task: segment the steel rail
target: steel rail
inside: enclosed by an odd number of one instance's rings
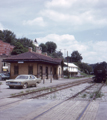
[[[22,101],[25,99],[18,100],[13,102],[11,102],[0,106],[0,108],[12,104]],[[77,85],[80,84],[80,82],[81,82],[81,84],[84,83],[84,81],[82,81],[82,82],[81,81],[75,82],[72,84],[72,86],[75,86]],[[43,96],[43,95],[39,95],[38,97]],[[47,94],[51,94],[51,92],[47,93]],[[60,85],[57,85],[58,88]],[[12,98],[12,97],[8,97],[8,98]],[[64,84],[61,85],[62,86],[65,87],[63,86]],[[28,98],[31,99],[32,97]],[[55,88],[55,87],[52,87],[52,88]],[[53,92],[56,92],[56,91],[53,91]],[[85,82],[87,82],[88,80],[86,81]],[[64,89],[63,87],[62,89]],[[39,92],[43,90],[41,90]],[[21,94],[20,96],[22,96]],[[78,82],[79,82],[79,83]],[[70,84],[70,83],[69,83]],[[66,84],[67,85],[67,84]],[[66,89],[66,88],[65,89]],[[61,89],[60,90],[61,90]],[[38,92],[38,91],[37,91]],[[30,93],[29,93],[30,94]],[[44,95],[45,95],[45,94]],[[14,97],[13,98],[14,98]],[[35,98],[36,98],[36,97]],[[3,98],[2,98],[3,99]]]
[[[33,97],[29,97],[29,99],[34,99],[35,98],[43,96],[47,94],[47,95],[57,91],[56,92],[62,90],[62,89],[66,89],[73,86],[76,86],[77,85],[85,83],[91,80],[90,79],[85,79],[85,80],[76,81],[76,82],[69,82],[65,84],[57,85],[56,86],[47,87],[48,88],[42,89],[42,90],[38,90],[37,91],[36,90],[28,93],[18,94],[18,95],[10,96],[9,98],[22,97],[22,96],[26,96],[30,94],[34,94],[34,93],[42,92],[42,91],[47,91],[47,90],[54,89],[53,91],[48,92]],[[56,89],[56,90],[55,90]]]
[[[80,115],[77,120],[80,120],[85,112],[92,101],[95,100],[95,99],[97,95],[95,92],[92,98],[88,103]],[[101,89],[104,85],[105,84],[102,84],[98,91],[98,93],[99,93]]]
[[[38,115],[32,119],[30,120],[34,120],[38,118],[46,113],[54,108],[58,106],[66,101],[67,101],[77,96],[81,93],[95,85],[95,83],[82,90],[76,94],[70,97],[65,100],[64,100],[61,102],[50,108],[42,113]]]
[[[61,88],[56,89],[56,90],[45,93],[32,97],[28,98],[30,99],[33,99],[43,96],[54,93],[55,92],[65,89],[78,85],[82,84],[87,82],[88,81],[84,81],[82,82],[76,83],[66,86],[64,86]],[[54,88],[55,88],[55,87],[54,86]]]

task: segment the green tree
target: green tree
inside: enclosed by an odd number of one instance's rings
[[[49,41],[51,42],[46,42],[46,44],[45,44],[47,47],[47,52],[51,54],[51,53],[55,52],[55,51],[57,47],[56,43]]]
[[[15,55],[23,53],[28,51],[28,48],[23,47],[23,46],[19,41],[18,43],[17,41],[16,46],[13,50],[11,54],[11,55]]]
[[[63,53],[60,51],[56,51],[58,52],[54,52],[50,55],[54,58],[63,58]]]
[[[23,46],[23,47],[27,48],[32,47],[33,51],[37,50],[36,49],[34,45],[33,44],[32,40],[29,39],[24,37],[24,38],[17,39],[17,42],[20,42]]]
[[[83,59],[81,55],[78,51],[73,51],[71,55],[72,61],[73,62],[78,62],[82,60]]]
[[[42,47],[42,52],[47,52],[47,46],[43,43],[42,43],[38,46]]]
[[[2,31],[0,29],[0,40],[4,41],[2,40],[4,40],[4,35]]]
[[[79,66],[77,67],[81,68],[79,69],[85,73],[90,74],[88,73],[92,72],[92,68],[89,64],[81,62],[78,62],[75,64]]]
[[[3,35],[3,38],[2,38],[4,42],[10,43],[10,44],[14,45],[16,39],[16,35],[12,32],[9,30],[3,30],[2,34],[3,33],[2,37]]]

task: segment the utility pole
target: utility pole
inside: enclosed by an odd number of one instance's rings
[[[68,69],[68,50],[67,52],[67,71]],[[68,79],[69,77],[69,71],[67,72],[68,74]]]

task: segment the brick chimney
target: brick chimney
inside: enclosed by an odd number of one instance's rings
[[[36,53],[37,53],[41,54],[42,52],[41,47],[36,47]]]
[[[47,52],[45,52],[44,55],[47,56]]]
[[[32,52],[32,47],[29,47],[29,52]]]

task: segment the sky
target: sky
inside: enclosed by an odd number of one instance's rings
[[[67,50],[68,52],[69,57],[73,51],[78,51],[81,55],[83,58],[82,62],[89,63],[89,64],[106,61],[107,63],[107,31],[107,0],[7,0],[0,0],[0,30],[11,30],[16,36],[18,38],[26,37],[32,40],[37,40],[38,44],[42,43],[46,43],[47,41],[51,41],[57,44],[57,51],[61,51],[66,58],[67,55]]]

